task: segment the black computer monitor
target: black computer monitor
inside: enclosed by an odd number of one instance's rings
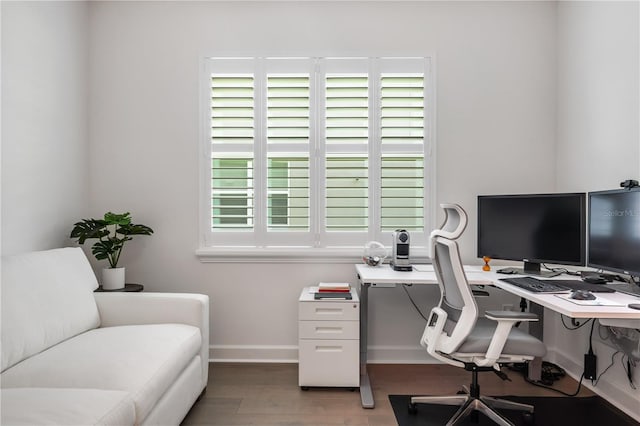
[[[549,194],[495,195],[478,196],[477,211],[478,215],[477,240],[477,253],[479,257],[487,256],[496,259],[523,261],[525,267],[517,272],[525,274],[551,276],[558,274],[540,270],[541,263],[547,263],[583,266],[585,262],[586,193],[556,193]]]
[[[592,192],[587,195],[589,200],[588,253],[588,266],[613,272],[629,274],[635,277],[640,276],[640,188]]]

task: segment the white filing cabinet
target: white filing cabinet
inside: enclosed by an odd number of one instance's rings
[[[359,387],[359,327],[360,305],[357,293],[354,289],[351,290],[352,300],[314,300],[314,295],[309,288],[304,288],[299,299],[299,385],[303,388],[315,386],[322,387]]]

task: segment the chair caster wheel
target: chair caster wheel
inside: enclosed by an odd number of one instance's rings
[[[535,425],[535,418],[534,413],[530,413],[526,412],[522,414],[523,422],[524,424],[528,426],[532,426]]]
[[[417,404],[413,403],[409,403],[408,406],[408,413],[413,415],[417,414]]]

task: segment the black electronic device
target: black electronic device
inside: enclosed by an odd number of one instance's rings
[[[318,292],[314,294],[314,300],[331,299],[337,299],[352,300],[352,296],[350,292]]]
[[[626,180],[620,183],[620,186],[626,188],[632,188],[637,187],[639,186],[639,182],[636,180],[628,179],[630,180]]]
[[[525,267],[517,272],[527,275],[554,276],[560,273],[541,271],[541,263],[583,266],[585,262],[586,193],[556,193],[550,194],[491,195],[478,196],[477,213],[478,220],[477,235],[477,257],[487,256],[496,259],[523,261]]]
[[[519,277],[515,278],[500,278],[500,280],[523,289],[535,293],[566,293],[569,289],[564,286],[558,285],[547,280],[541,280],[531,277]]]
[[[520,272],[520,270],[516,268],[500,268],[502,269],[498,269],[496,272],[500,274],[519,274]]]
[[[640,187],[632,187],[634,188],[592,192],[588,193],[588,211],[589,215],[588,232],[588,254],[587,265],[594,268],[640,277]]]
[[[393,233],[392,240],[392,258],[389,265],[396,271],[410,271],[413,269],[409,260],[410,236],[406,230],[397,230]]]
[[[589,275],[582,278],[583,281],[590,284],[605,284],[609,282],[606,278],[596,275]]]
[[[596,284],[590,284],[580,280],[552,279],[538,279],[534,277],[527,277],[505,278],[500,278],[500,280],[524,289],[533,292],[546,293],[567,292],[565,291],[583,290],[598,293],[612,293],[616,291],[613,287]]]
[[[590,292],[586,290],[576,290],[571,293],[570,297],[571,299],[580,300],[595,300],[596,296]]]

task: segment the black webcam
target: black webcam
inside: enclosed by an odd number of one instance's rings
[[[639,183],[637,180],[633,180],[629,179],[622,182],[620,184],[621,187],[629,189],[640,186],[639,185]]]

